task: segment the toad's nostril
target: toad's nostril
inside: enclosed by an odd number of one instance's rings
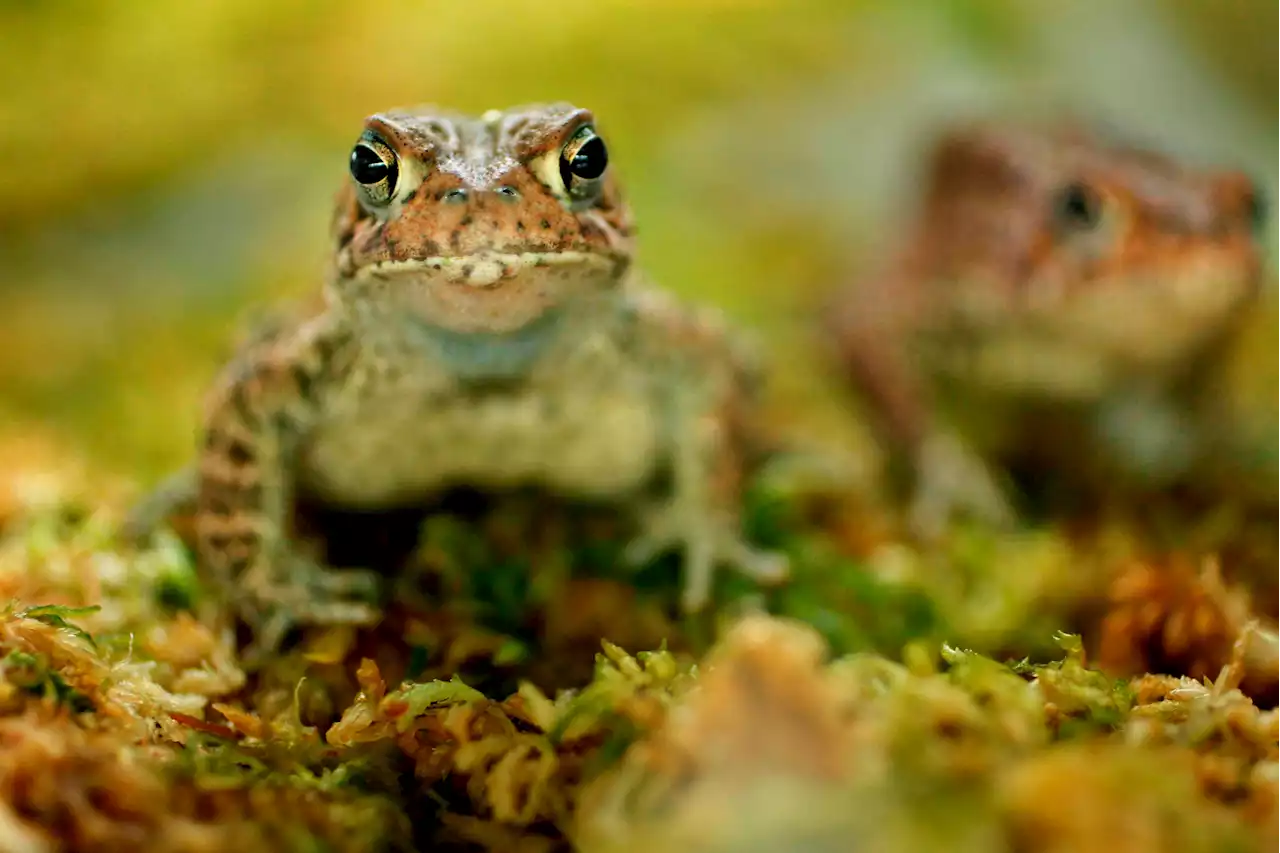
[[[460,188],[456,188],[447,191],[442,194],[441,199],[444,203],[456,204],[465,202],[468,198],[468,194],[467,190]]]

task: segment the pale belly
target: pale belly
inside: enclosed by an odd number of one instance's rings
[[[651,399],[638,383],[622,382],[604,389],[569,388],[554,394],[527,391],[429,403],[411,393],[362,400],[360,404],[329,418],[308,438],[300,462],[300,486],[316,497],[335,504],[367,508],[412,503],[452,486],[502,489],[533,485],[564,496],[606,499],[636,491],[653,477],[661,462],[662,429]]]

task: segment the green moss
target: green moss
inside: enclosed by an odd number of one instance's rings
[[[152,594],[156,603],[164,612],[172,614],[181,611],[193,612],[203,595],[202,586],[193,561],[180,540],[167,531],[162,531],[153,537],[154,545],[148,555],[156,565],[152,582]]]
[[[430,708],[485,699],[483,694],[465,684],[457,675],[446,681],[439,680],[421,684],[405,684],[396,696],[405,704],[405,709],[400,719],[402,728]]]
[[[1126,721],[1135,701],[1134,693],[1126,680],[1116,679],[1085,665],[1083,643],[1078,635],[1059,633],[1053,638],[1067,654],[1061,661],[1038,666],[1019,665],[1019,669],[1033,674],[1037,685],[1046,702],[1050,703],[1061,717],[1056,732],[1060,738],[1083,736],[1118,729]]]
[[[94,711],[95,705],[90,697],[70,686],[57,670],[50,667],[43,656],[13,649],[0,658],[0,679],[36,697],[50,701],[75,713]]]
[[[14,616],[20,619],[31,619],[60,629],[83,641],[96,649],[96,643],[90,634],[70,621],[73,618],[90,615],[100,611],[101,607],[97,605],[82,607],[73,607],[58,605],[39,605],[15,611]]]

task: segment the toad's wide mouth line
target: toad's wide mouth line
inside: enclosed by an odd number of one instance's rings
[[[578,266],[605,269],[612,268],[614,261],[606,255],[579,251],[523,252],[519,253],[485,252],[459,256],[436,256],[416,259],[378,262],[361,268],[356,274],[356,278],[389,278],[440,271],[446,281],[477,287],[492,286],[523,271],[535,268]]]

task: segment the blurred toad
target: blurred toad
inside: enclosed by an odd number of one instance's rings
[[[1073,124],[1042,126],[982,123],[955,128],[939,140],[928,165],[923,205],[904,250],[880,273],[858,281],[838,296],[825,321],[826,340],[866,401],[881,436],[913,481],[912,519],[917,530],[936,533],[954,514],[967,512],[997,523],[1013,517],[1008,479],[1051,481],[1058,493],[1097,494],[1099,486],[1166,487],[1232,461],[1247,477],[1274,480],[1275,429],[1265,436],[1264,463],[1240,448],[1218,411],[1219,362],[1262,292],[1260,251],[1255,236],[1264,215],[1255,185],[1239,172],[1196,169]]]

